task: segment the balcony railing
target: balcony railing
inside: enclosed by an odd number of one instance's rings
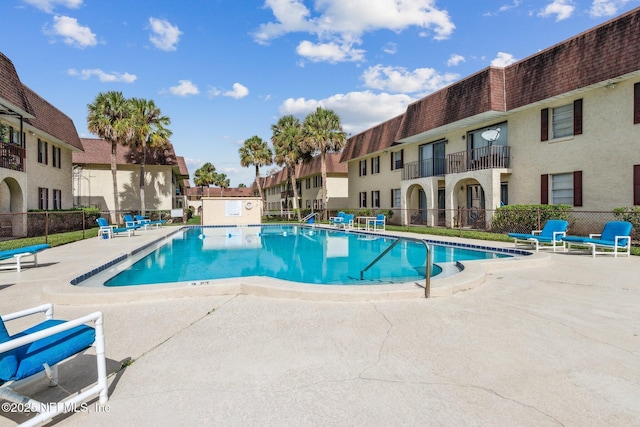
[[[405,180],[436,176],[441,176],[445,175],[446,171],[447,159],[443,158],[430,158],[421,161],[405,163],[402,172],[402,179]]]
[[[2,168],[25,172],[25,149],[17,145],[10,143],[0,142],[0,167]]]
[[[447,156],[447,173],[459,173],[478,170],[501,168],[510,168],[510,146],[505,146],[493,145],[451,154]]]

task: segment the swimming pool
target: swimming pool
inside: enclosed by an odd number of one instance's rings
[[[424,245],[418,242],[403,240],[365,271],[366,267],[398,239],[393,237],[351,232],[347,232],[304,226],[273,226],[225,227],[199,227],[187,228],[173,236],[164,244],[125,268],[113,267],[104,272],[112,276],[104,281],[104,286],[115,287],[184,282],[197,282],[225,278],[265,276],[283,280],[311,284],[345,285],[392,284],[424,279],[426,268],[426,250]],[[439,274],[442,270],[439,264],[455,263],[459,261],[509,257],[509,254],[440,245],[430,245],[433,258],[432,276]]]

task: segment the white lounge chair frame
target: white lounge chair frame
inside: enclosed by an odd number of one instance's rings
[[[94,322],[95,340],[93,344],[95,348],[97,365],[97,383],[88,389],[60,402],[50,403],[44,403],[17,393],[13,390],[46,376],[49,380],[50,386],[56,386],[58,382],[58,372],[57,365],[49,367],[45,364],[45,370],[22,380],[14,381],[8,381],[0,385],[0,398],[23,406],[31,412],[38,412],[38,415],[19,425],[24,427],[37,425],[50,420],[54,417],[75,407],[79,407],[81,403],[95,396],[99,396],[99,404],[105,406],[108,400],[108,387],[106,371],[106,364],[102,313],[98,311],[90,314],[40,331],[7,341],[0,344],[0,354],[90,322]],[[40,306],[1,316],[4,322],[43,312],[47,320],[53,319],[53,304],[45,304]]]
[[[620,254],[629,257],[631,249],[631,236],[615,236],[614,245],[606,244],[601,244],[593,242],[574,242],[566,241],[568,251],[571,251],[572,244],[579,246],[587,246],[589,251],[591,252],[592,257],[596,257],[596,255],[608,255],[613,253],[614,257],[616,257]],[[601,237],[601,234],[589,234],[589,238],[594,239]],[[620,245],[619,241],[623,239],[627,239],[626,245]],[[613,249],[613,252],[602,250],[598,252],[597,248],[609,249],[609,250]]]

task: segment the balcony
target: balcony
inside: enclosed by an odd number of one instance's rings
[[[484,147],[471,150],[450,154],[445,158],[431,158],[416,162],[405,163],[402,173],[402,180],[408,180],[427,177],[440,176],[447,174],[460,173],[485,169],[506,168],[510,168],[510,146],[496,146]]]
[[[2,168],[14,170],[22,172],[26,171],[25,170],[25,149],[15,144],[11,143],[0,142],[0,167]]]
[[[510,168],[510,146],[505,146],[493,145],[451,154],[447,156],[447,173],[449,174],[488,169],[503,168]]]
[[[421,161],[405,163],[402,172],[402,180],[408,180],[427,177],[438,176],[442,176],[446,174],[447,159],[443,158],[429,158]]]

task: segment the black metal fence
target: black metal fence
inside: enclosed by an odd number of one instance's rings
[[[5,240],[24,237],[39,237],[54,234],[75,231],[84,231],[97,226],[96,218],[101,217],[107,218],[110,224],[124,224],[123,215],[127,214],[136,215],[137,211],[103,212],[79,210],[63,211],[45,211],[0,213],[0,239]],[[183,220],[183,218],[170,218],[170,211],[149,211],[145,213],[151,220],[164,219],[174,222]]]

